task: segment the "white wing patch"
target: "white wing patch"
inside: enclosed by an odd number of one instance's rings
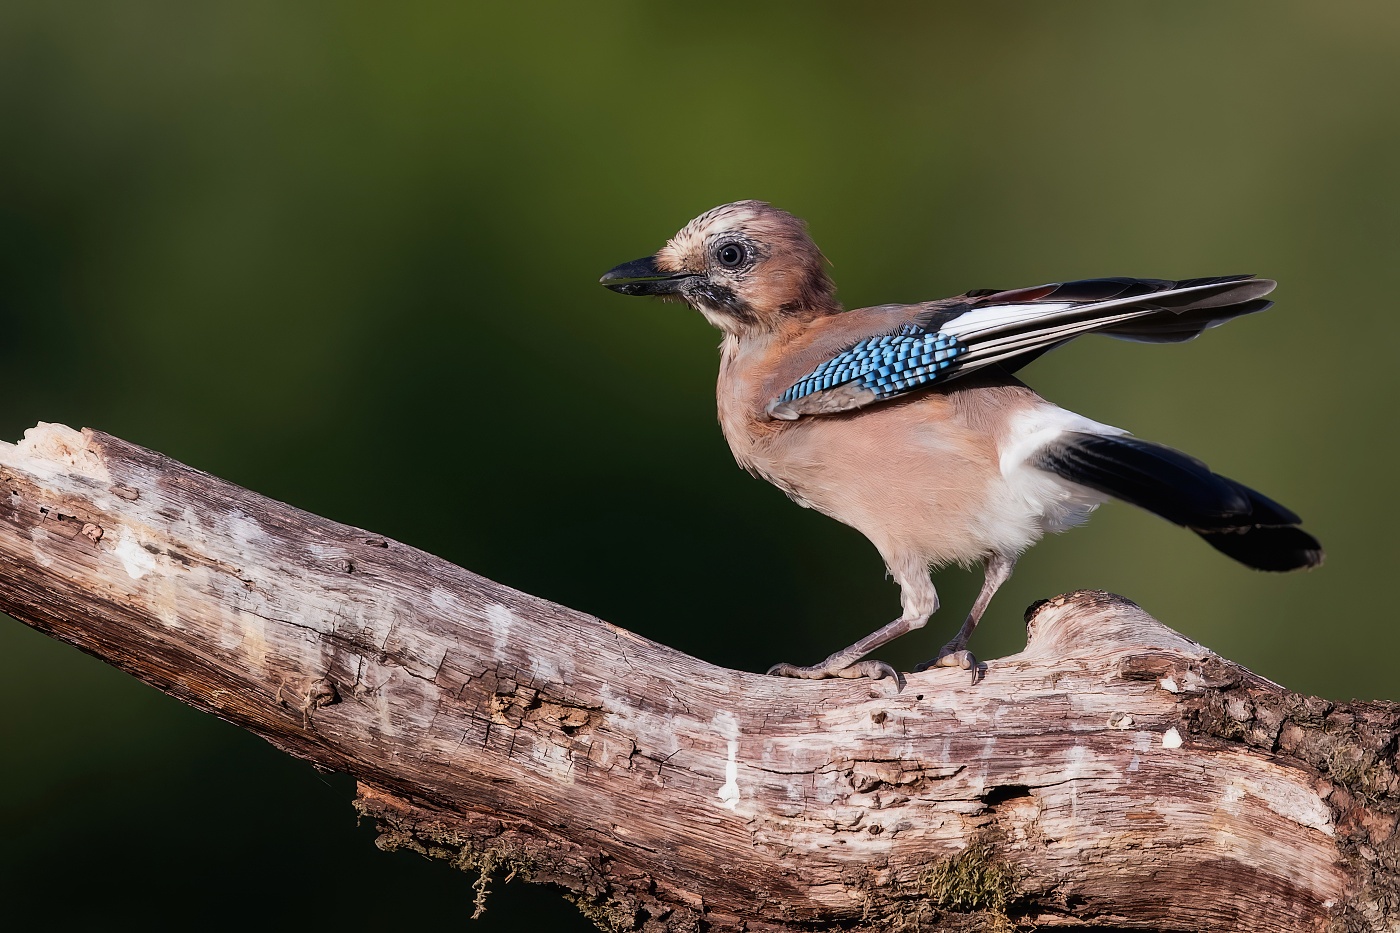
[[[1053,317],[1065,311],[1078,307],[1084,307],[1083,303],[1065,302],[1042,302],[1029,304],[989,306],[968,311],[944,324],[940,330],[968,343],[975,341],[980,335],[1001,330],[1041,318]]]

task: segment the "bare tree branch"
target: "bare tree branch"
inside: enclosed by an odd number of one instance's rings
[[[1085,591],[1039,605],[1030,617],[1027,650],[993,663],[977,687],[956,669],[911,675],[899,693],[889,683],[790,681],[717,668],[588,616],[502,586],[399,543],[302,512],[101,433],[40,424],[18,445],[0,444],[0,608],[188,703],[257,733],[284,751],[360,779],[359,808],[381,823],[383,847],[413,847],[469,867],[557,884],[603,927],[616,930],[1056,929],[1074,926],[1201,931],[1395,929],[1400,917],[1396,835],[1400,706],[1334,703],[1290,693],[1174,633],[1122,598]]]

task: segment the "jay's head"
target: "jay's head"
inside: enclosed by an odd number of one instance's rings
[[[824,260],[801,220],[762,201],[744,200],[716,207],[691,221],[653,256],[618,265],[599,280],[607,287],[625,295],[648,295],[687,302],[725,333],[739,335],[776,330],[790,322],[799,322],[840,310],[834,298],[834,287],[824,268]]]

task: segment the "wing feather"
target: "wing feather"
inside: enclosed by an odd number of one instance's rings
[[[1011,372],[1057,346],[1086,333],[1101,332],[1127,340],[1150,342],[1183,342],[1230,318],[1265,309],[1271,304],[1261,298],[1275,287],[1272,281],[1251,276],[1229,276],[1181,281],[1121,278],[1084,280],[1002,292],[970,291],[963,302],[942,303],[921,322],[906,324],[893,333],[877,333],[856,341],[797,380],[767,406],[770,415],[781,420],[847,411],[944,383],[988,366],[999,364]]]

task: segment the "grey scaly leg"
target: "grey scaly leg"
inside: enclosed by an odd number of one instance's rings
[[[965,621],[955,637],[942,648],[936,658],[922,663],[916,667],[915,671],[923,671],[933,667],[958,667],[972,672],[972,682],[976,684],[982,675],[983,667],[966,647],[972,634],[993,597],[1002,584],[1009,578],[1015,565],[1015,559],[998,554],[992,554],[986,559],[983,585]]]
[[[939,604],[936,591],[929,577],[926,564],[917,556],[909,555],[887,560],[887,567],[901,587],[901,602],[903,609],[901,617],[815,665],[801,667],[786,663],[778,664],[769,669],[767,674],[808,679],[869,677],[873,679],[890,678],[898,681],[898,675],[889,664],[877,660],[864,661],[860,659],[898,637],[924,626]]]

